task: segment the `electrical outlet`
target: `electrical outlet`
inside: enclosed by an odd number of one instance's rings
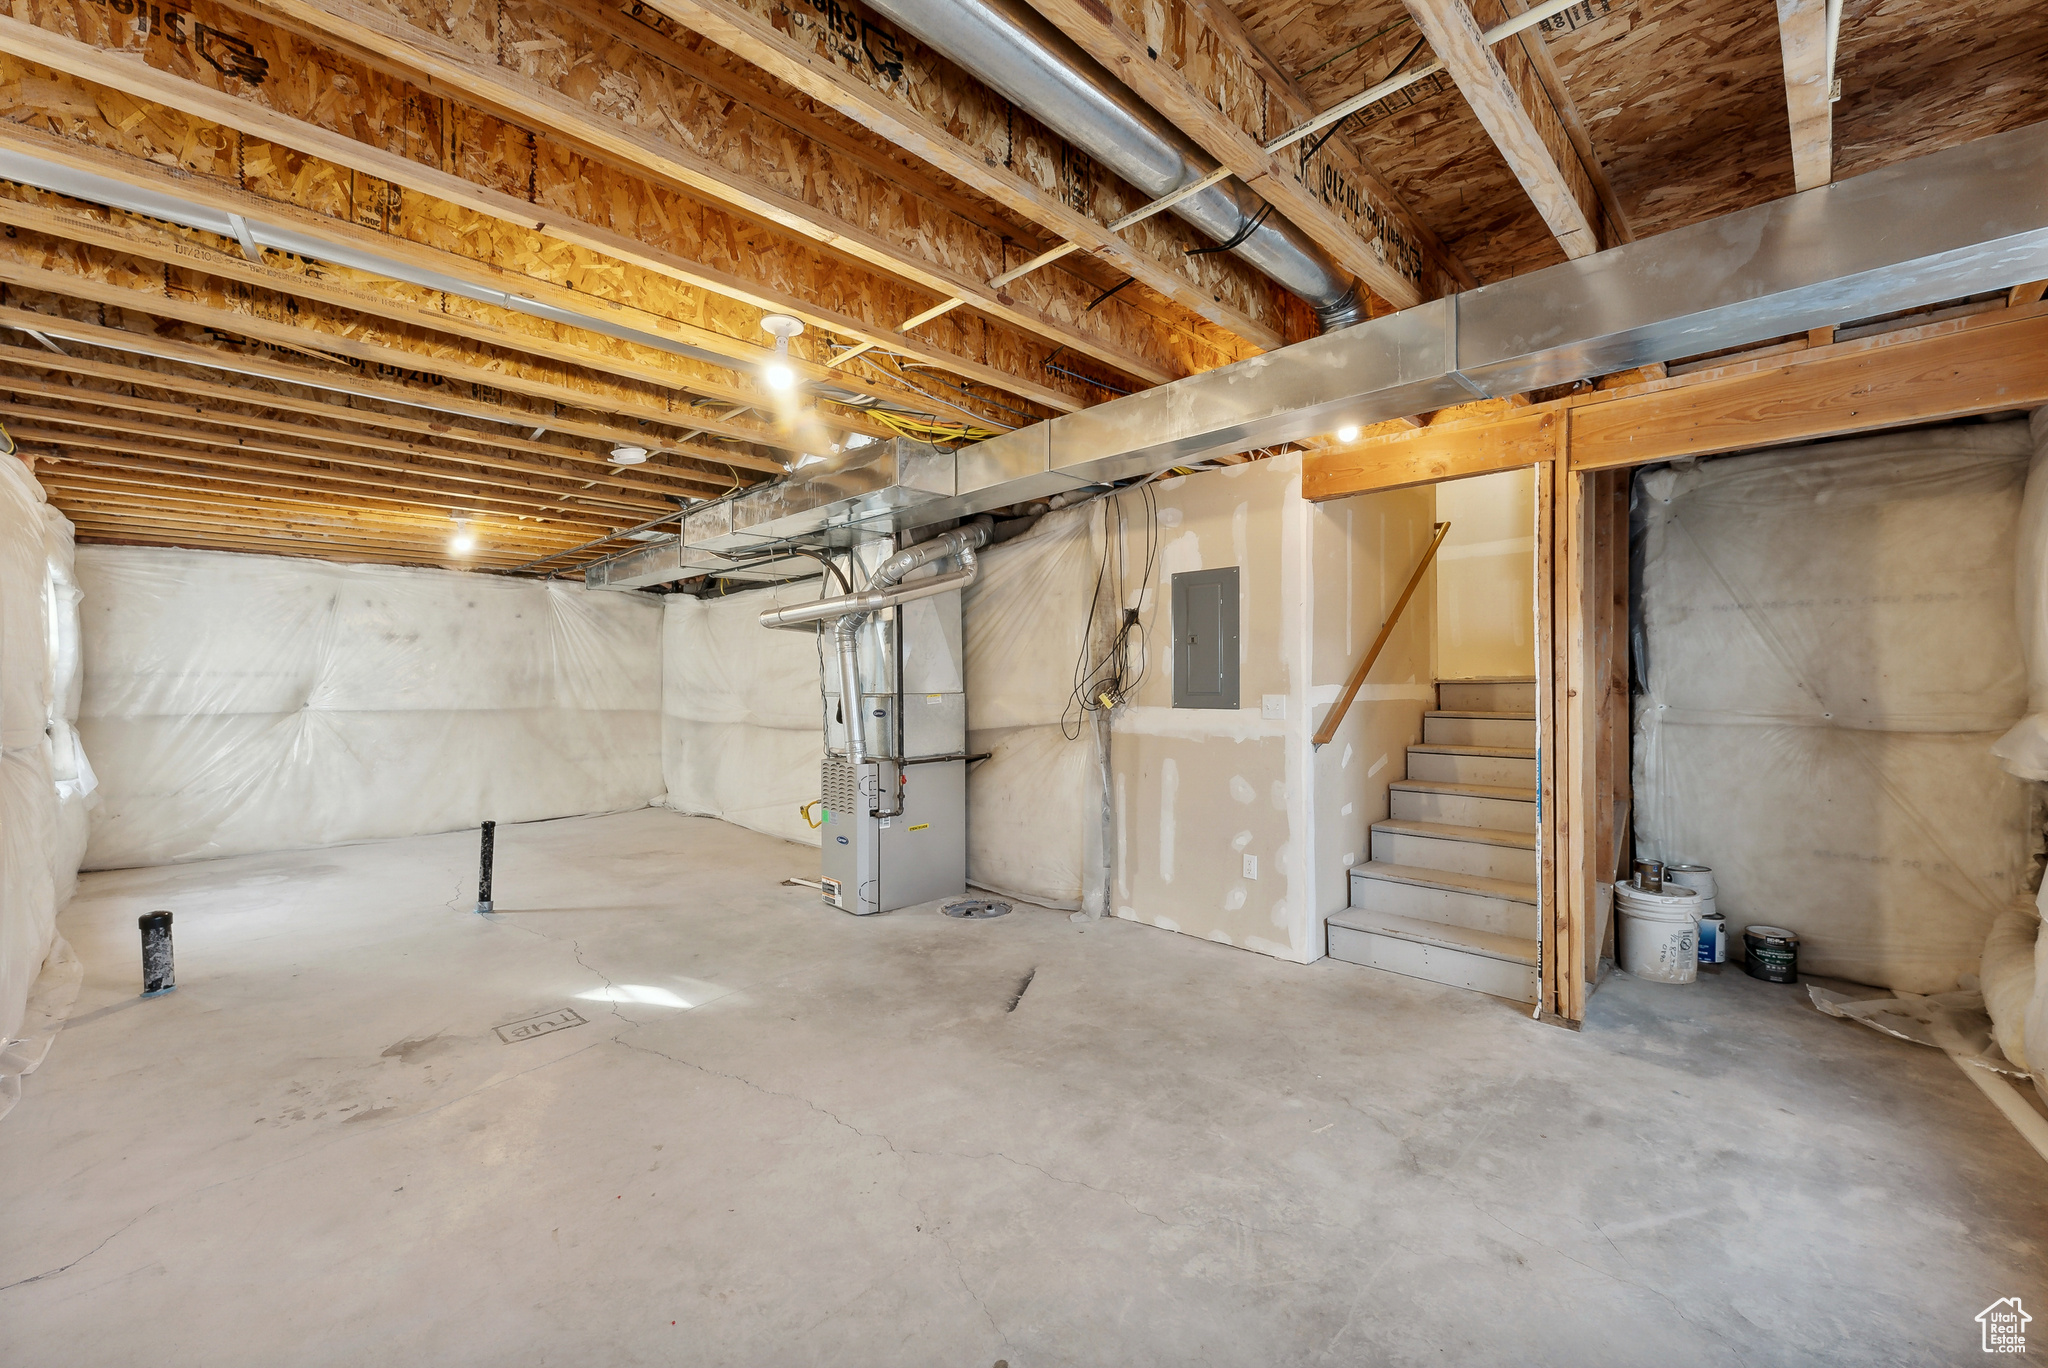
[[[1251,854],[1244,854],[1242,858],[1243,864],[1243,877],[1248,880],[1256,880],[1258,876],[1258,856]]]
[[[1287,695],[1279,695],[1267,694],[1262,696],[1261,712],[1263,720],[1285,720],[1287,715]]]

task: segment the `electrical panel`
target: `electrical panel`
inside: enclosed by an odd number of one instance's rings
[[[1234,567],[1177,573],[1170,582],[1174,657],[1173,706],[1179,708],[1235,709],[1239,708],[1239,568]]]

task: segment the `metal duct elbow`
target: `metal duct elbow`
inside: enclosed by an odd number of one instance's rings
[[[869,6],[972,74],[1147,195],[1157,199],[1208,174],[1213,164],[1196,145],[1022,0],[866,0]],[[1231,179],[1175,204],[1171,211],[1311,305],[1326,333],[1367,319],[1357,283],[1294,225],[1264,212],[1268,206],[1243,185]]]

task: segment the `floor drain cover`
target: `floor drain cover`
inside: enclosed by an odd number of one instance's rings
[[[1004,902],[988,900],[965,900],[944,905],[943,910],[947,916],[970,919],[987,919],[1010,913],[1010,905]]]

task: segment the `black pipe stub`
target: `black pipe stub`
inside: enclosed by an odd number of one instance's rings
[[[481,825],[481,849],[477,901],[474,911],[479,914],[489,914],[494,911],[492,886],[495,821],[484,821]]]
[[[989,900],[971,899],[958,901],[944,905],[943,912],[950,917],[965,919],[988,919],[1008,914],[1012,910],[1007,902]]]
[[[174,991],[175,985],[172,940],[172,912],[158,910],[137,917],[141,938],[144,997],[151,997]]]

